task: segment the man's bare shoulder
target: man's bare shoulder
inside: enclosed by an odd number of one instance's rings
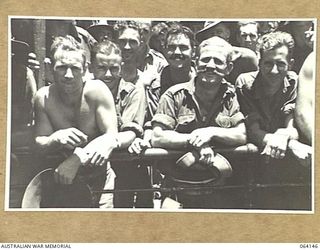
[[[314,56],[314,52],[310,53],[303,64],[303,65],[300,71],[299,77],[300,81],[301,79],[306,80],[304,79],[312,80],[313,78],[314,64],[315,60]]]
[[[108,87],[100,80],[87,80],[84,86],[83,92],[85,97],[90,99],[91,100],[98,100],[105,99],[105,98],[109,100],[111,98],[112,101],[113,99],[112,95]]]

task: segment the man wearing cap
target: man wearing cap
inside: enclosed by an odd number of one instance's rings
[[[63,186],[68,190],[68,186],[78,181],[77,176],[91,186],[91,188],[100,190],[108,187],[104,186],[106,177],[111,175],[112,170],[107,163],[112,150],[118,147],[119,143],[116,137],[117,131],[116,121],[117,121],[115,109],[111,92],[105,84],[99,80],[92,80],[84,81],[83,77],[86,71],[86,58],[85,53],[78,42],[71,36],[55,38],[51,48],[52,55],[54,83],[50,86],[41,88],[37,93],[35,99],[35,141],[38,149],[44,153],[50,154],[59,153],[71,155],[65,160],[55,169],[54,176],[55,181]],[[105,201],[99,204],[95,204],[95,206],[107,207],[112,207],[112,200]],[[81,192],[77,198],[81,199]],[[99,196],[95,202],[99,203]]]
[[[107,20],[99,20],[98,22],[88,27],[87,31],[94,37],[97,42],[101,42],[105,40],[115,41],[116,39],[116,33],[113,28],[113,24],[112,26]]]
[[[118,128],[119,132],[117,138],[119,142],[119,148],[126,150],[136,137],[141,137],[143,133],[143,125],[145,114],[145,94],[143,89],[136,86],[133,83],[124,81],[121,77],[121,64],[122,60],[120,48],[115,44],[107,39],[102,42],[97,44],[92,51],[92,60],[91,70],[95,79],[101,80],[109,87],[114,99],[118,120]],[[111,162],[112,167],[116,173],[116,181],[115,185],[116,189],[127,189],[150,188],[150,183],[146,168],[138,167],[138,163],[134,161],[128,162]],[[134,193],[129,192],[115,193],[115,207],[125,208],[139,207],[152,207],[152,196],[148,201],[146,195],[138,193],[136,201],[134,203]]]
[[[200,43],[205,40],[214,36],[217,36],[227,41],[229,41],[231,35],[231,31],[229,27],[229,23],[228,22],[218,21],[206,21],[204,24],[204,28],[197,32],[196,37],[197,41]]]
[[[184,83],[178,84],[168,89],[162,96],[156,113],[152,120],[153,130],[152,145],[155,147],[161,147],[171,149],[176,149],[187,148],[191,150],[195,150],[199,155],[199,162],[203,165],[202,170],[196,169],[182,169],[176,166],[174,162],[167,163],[162,170],[166,177],[166,184],[176,186],[195,183],[204,185],[213,183],[209,179],[213,177],[209,167],[214,158],[214,153],[211,147],[220,145],[231,146],[240,145],[246,143],[246,138],[245,127],[243,121],[244,117],[240,111],[233,86],[224,80],[224,77],[229,74],[232,69],[231,55],[233,50],[231,45],[224,40],[218,37],[213,37],[202,42],[199,46],[199,57],[197,61],[197,76],[189,81]],[[204,195],[197,196],[178,193],[178,201],[182,202],[185,208],[208,208],[219,207],[219,203],[215,204],[210,203],[212,197]]]
[[[292,55],[294,47],[294,40],[290,34],[283,32],[272,32],[261,37],[259,46],[261,58],[259,64],[260,70],[239,75],[236,85],[241,110],[246,116],[245,122],[248,136],[248,140],[258,146],[265,160],[262,164],[260,170],[262,171],[258,177],[258,180],[268,183],[292,181],[301,181],[303,174],[295,162],[289,162],[290,157],[287,157],[288,143],[292,140],[298,139],[298,133],[293,124],[293,114],[295,107],[297,92],[297,76],[294,72],[290,70],[294,62]],[[282,209],[289,208],[297,208],[296,206],[308,207],[308,203],[302,201],[297,203],[297,199],[293,198],[296,193],[291,190],[285,190],[285,199],[279,190],[272,192],[257,206]]]
[[[234,85],[235,82],[238,76],[242,73],[253,71],[258,69],[258,59],[256,53],[247,48],[241,47],[233,46],[233,55],[232,53],[233,68],[231,72],[225,77],[227,81]],[[199,43],[208,38],[216,36],[220,37],[225,40],[229,42],[231,31],[230,25],[231,26],[230,22],[214,21],[208,21],[204,23],[204,28],[196,33],[196,38]]]

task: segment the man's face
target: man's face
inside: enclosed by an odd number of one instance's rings
[[[280,88],[283,83],[283,81],[289,69],[289,66],[293,63],[292,59],[289,63],[288,59],[288,55],[289,49],[285,46],[283,46],[278,48],[264,52],[261,54],[261,58],[259,63],[260,71],[262,75],[266,80],[268,85],[275,88],[279,87]]]
[[[179,33],[181,34],[173,34],[168,36],[167,40],[166,53],[166,57],[170,66],[173,67],[177,68],[181,68],[185,66],[190,65],[191,61],[192,53],[192,48],[190,40],[185,34]]]
[[[106,55],[98,52],[92,64],[92,71],[95,79],[98,79],[102,81],[111,89],[113,89],[118,83],[119,78],[120,80],[121,64],[121,58],[118,54],[112,53],[110,55]]]
[[[53,71],[55,82],[58,86],[59,90],[65,93],[72,93],[78,90],[83,87],[83,82],[82,78],[85,73],[84,63],[84,59],[82,55],[79,51],[69,51],[58,49],[55,53],[54,58],[55,56],[55,62],[53,67]]]
[[[210,86],[214,85],[219,86],[223,78],[231,72],[232,68],[232,63],[228,61],[228,51],[223,47],[211,45],[200,48],[200,53],[198,61],[198,68],[197,66],[198,77],[204,84]]]
[[[120,34],[118,39],[118,43],[122,52],[122,57],[124,62],[131,61],[135,61],[137,55],[139,50],[140,42],[140,35],[138,30],[131,28],[125,28]]]
[[[220,23],[214,26],[214,27],[210,29],[210,35],[209,37],[217,36],[227,41],[229,40],[230,36],[230,30],[227,26],[227,25],[223,23]]]
[[[243,47],[256,51],[256,47],[258,36],[258,32],[257,25],[252,23],[250,23],[245,25],[244,25],[239,28],[239,35],[238,39],[241,47]]]
[[[312,22],[310,21],[297,21],[292,23],[292,33],[297,46],[300,47],[306,47],[313,48],[313,43],[312,36],[310,36],[312,31],[311,32],[312,26]]]
[[[148,44],[151,33],[151,24],[147,23],[141,23],[140,27],[141,33],[141,40],[144,44]]]

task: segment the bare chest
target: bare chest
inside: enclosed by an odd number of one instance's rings
[[[52,100],[48,103],[47,107],[47,113],[48,115],[54,130],[64,129],[67,128],[74,127],[80,130],[84,133],[90,137],[95,137],[98,133],[99,130],[96,124],[95,109],[94,105],[90,103],[83,99],[79,103],[72,105],[67,105],[60,101],[56,100]]]

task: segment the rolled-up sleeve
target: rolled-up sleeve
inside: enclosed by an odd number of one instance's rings
[[[124,107],[121,115],[122,123],[121,127],[118,129],[121,131],[134,131],[138,137],[141,137],[143,133],[143,126],[145,114],[145,105],[146,105],[144,92],[142,88],[134,88],[131,92],[127,94]]]
[[[172,130],[174,129],[177,123],[177,120],[175,112],[175,105],[174,96],[170,91],[166,91],[161,97],[159,103],[156,113],[153,118],[152,121],[153,128],[155,124],[160,124],[166,128]]]

